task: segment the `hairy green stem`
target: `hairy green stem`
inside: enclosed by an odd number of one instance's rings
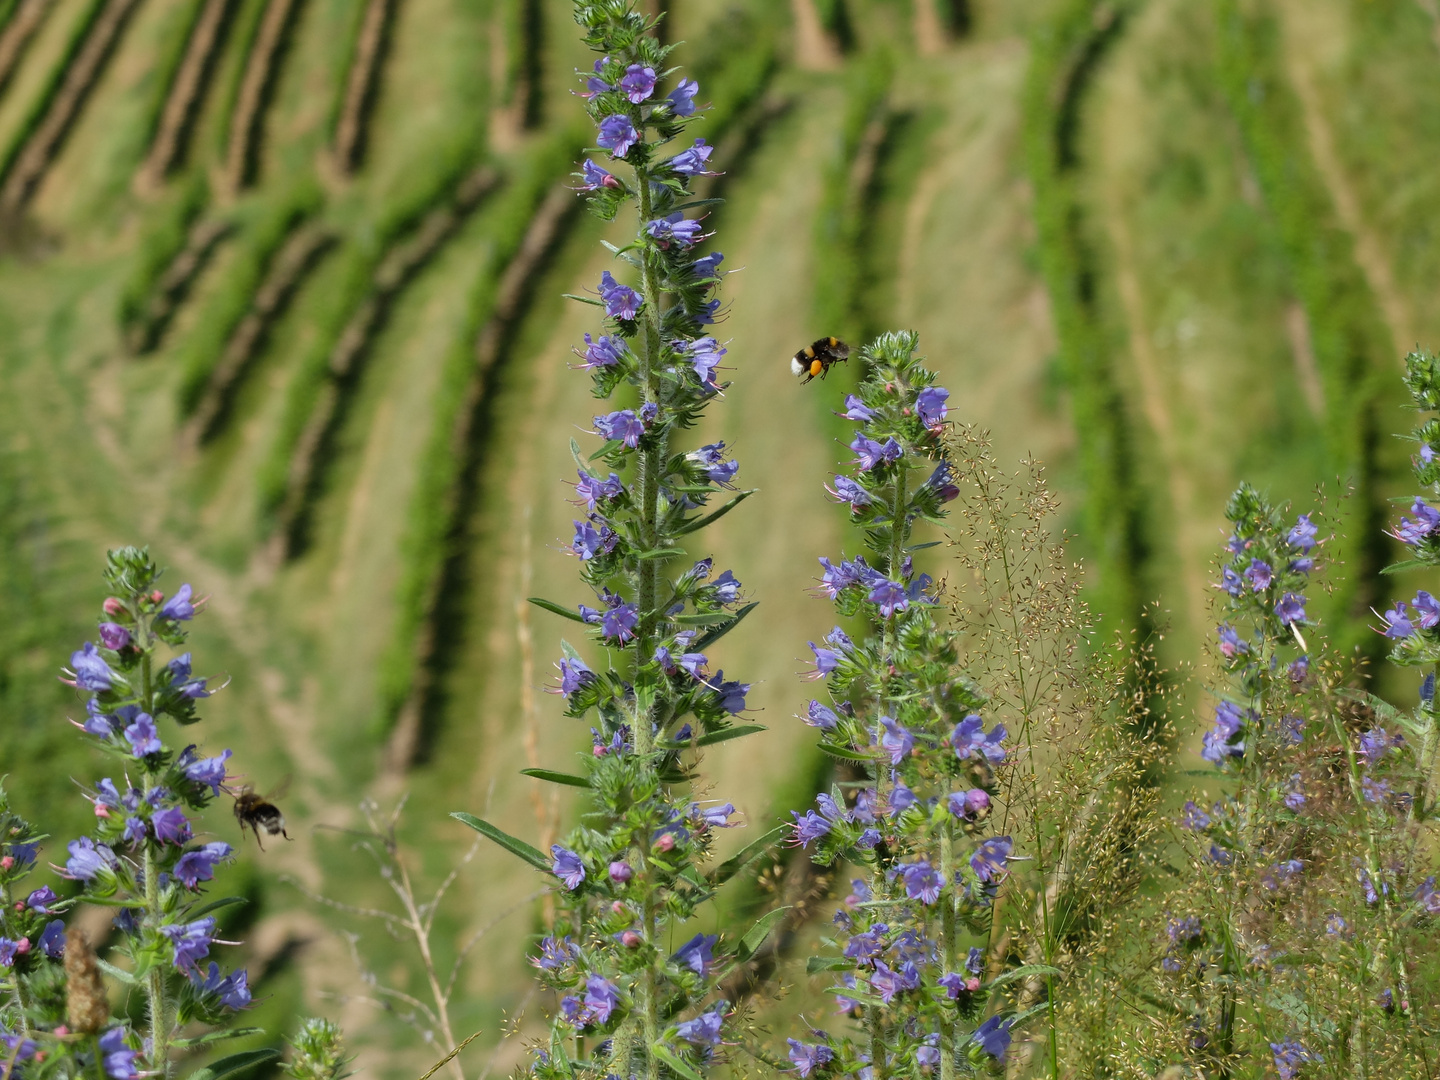
[[[947,820],[942,827],[940,853],[940,872],[942,881],[950,888],[949,897],[941,904],[941,951],[943,972],[948,973],[956,971],[957,941],[957,909],[960,894],[953,884],[953,850],[951,822]],[[955,1070],[956,1020],[942,1021],[940,1035],[941,1041],[940,1080],[953,1080]]]

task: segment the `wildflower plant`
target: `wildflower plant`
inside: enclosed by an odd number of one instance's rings
[[[837,475],[830,492],[848,507],[864,538],[865,553],[834,563],[822,556],[820,590],[835,603],[838,616],[873,626],[874,632],[857,642],[838,626],[817,646],[810,678],[825,681],[828,700],[812,699],[802,720],[820,731],[820,748],[852,770],[854,777],[817,796],[816,809],[794,814],[793,839],[821,863],[847,862],[862,871],[834,920],[833,952],[810,960],[811,972],[837,972],[832,990],[842,1013],[857,1019],[859,1026],[835,1033],[817,1028],[789,1041],[789,1057],[800,1076],[861,1074],[871,1078],[927,1072],[977,1071],[1005,1057],[1016,1017],[992,1010],[989,947],[994,901],[1010,870],[1014,841],[994,829],[994,801],[1011,758],[1006,728],[983,719],[984,693],[960,672],[956,631],[940,625],[934,582],[914,568],[913,553],[934,543],[910,544],[916,523],[942,521],[944,505],[959,493],[944,444],[948,394],[915,356],[917,334],[884,334],[861,354],[866,374],[856,394],[846,397],[844,416],[858,424],[850,473]]]
[[[630,404],[593,417],[601,445],[586,458],[575,444],[577,518],[569,548],[594,599],[573,609],[547,600],[535,602],[582,625],[606,662],[593,667],[569,644],[557,665],[567,716],[590,721],[593,740],[581,776],[528,769],[542,779],[585,789],[590,800],[580,825],[546,855],[471,814],[455,815],[543,870],[559,893],[557,920],[532,957],[542,983],[560,999],[547,1046],[539,1048],[532,1072],[541,1078],[700,1076],[735,1040],[732,1008],[715,994],[720,979],[764,940],[775,912],[733,945],[701,931],[674,947],[670,938],[727,879],[778,836],[765,837],[720,866],[705,867],[717,830],[737,825],[731,804],[698,801],[690,792],[700,748],[760,729],[731,719],[745,711],[748,686],[713,669],[706,651],[751,611],[732,572],[716,573],[709,557],[693,561],[681,544],[751,494],[738,491],[716,508],[709,504],[732,489],[738,467],[719,442],[685,451],[676,444],[728,384],[718,381],[725,349],[707,330],[717,318],[720,252],[701,255],[709,202],[692,198],[690,184],[709,171],[710,149],[701,138],[676,151],[675,145],[698,114],[696,84],[670,71],[654,22],[622,0],[577,0],[574,12],[586,43],[598,54],[582,95],[606,164],[586,159],[578,176],[593,213],[612,221],[627,207],[637,215],[633,239],[613,250],[630,285],[606,270],[593,297],[575,297],[600,309],[606,328],[577,351],[601,401],[620,395]]]
[[[111,594],[104,602],[95,637],[74,652],[61,678],[84,696],[85,720],[75,722],[112,763],[109,774],[84,790],[96,814],[93,832],[69,842],[61,872],[77,889],[62,901],[48,885],[11,904],[18,883],[34,868],[43,837],[6,807],[0,878],[6,898],[0,956],[10,996],[4,1019],[16,1060],[45,1061],[46,1075],[105,1074],[117,1080],[168,1072],[173,1052],[200,1042],[255,1031],[234,1028],[199,1040],[178,1034],[186,1025],[226,1026],[252,1002],[245,970],[223,973],[210,951],[217,944],[215,911],[232,901],[205,902],[203,888],[232,853],[230,845],[197,836],[190,818],[219,795],[227,777],[228,749],[208,758],[180,734],[198,722],[197,705],[213,692],[208,678],[193,674],[191,653],[162,657],[183,647],[188,624],[204,606],[186,583],[168,597],[157,587],[161,572],[144,549],[125,548],[109,552],[105,576]],[[111,954],[124,962],[100,964],[82,934],[67,935],[61,915],[79,901],[114,908],[121,941]],[[124,1018],[110,1019],[101,970],[143,996],[143,1029],[134,1031]]]

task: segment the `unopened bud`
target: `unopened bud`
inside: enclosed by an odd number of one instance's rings
[[[639,934],[633,931],[626,931],[622,934],[621,941],[628,948],[635,948],[639,946],[643,940]]]
[[[980,978],[973,976],[966,980],[965,984],[965,988],[969,991],[973,992],[978,990],[980,986]]]
[[[95,816],[101,818],[109,819],[109,809],[102,803],[96,803],[94,807]]]
[[[592,746],[592,754],[597,758],[604,757],[608,752],[608,746],[605,744],[600,744],[598,743]]]
[[[28,954],[31,948],[31,944],[29,938],[21,938],[16,947],[16,952],[21,955]]]
[[[14,905],[14,909],[17,911],[23,911],[25,906],[24,902],[16,902]]]
[[[6,855],[8,856],[0,857],[0,871],[8,871],[13,868],[15,860],[12,856]]]
[[[102,607],[105,613],[113,617],[125,613],[125,607],[122,601],[115,597],[110,597],[104,600]]]
[[[674,849],[675,843],[673,835],[667,832],[661,835],[654,844],[655,848],[662,852],[668,852]]]
[[[158,604],[162,603],[165,597],[164,593],[159,590],[154,590],[150,595],[151,603]]]
[[[621,900],[614,900],[611,906],[613,914],[624,914],[627,910],[626,906]]]
[[[631,880],[634,871],[626,861],[614,861],[609,866],[609,875],[612,880],[618,883],[623,884]]]

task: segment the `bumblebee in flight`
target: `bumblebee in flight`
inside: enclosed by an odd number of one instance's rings
[[[807,383],[817,377],[824,379],[833,364],[847,360],[851,348],[845,343],[834,337],[825,337],[817,340],[796,353],[791,361],[791,369],[793,374],[801,378],[802,383]]]
[[[284,815],[271,799],[282,797],[288,785],[288,779],[267,795],[256,794],[252,785],[246,784],[235,793],[234,813],[242,831],[242,840],[247,825],[254,834],[258,845],[263,852],[261,833],[262,829],[271,836],[282,835],[287,841],[291,839],[286,832]]]

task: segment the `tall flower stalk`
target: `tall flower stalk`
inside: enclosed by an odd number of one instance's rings
[[[230,750],[208,758],[176,735],[198,722],[197,703],[211,695],[208,678],[194,676],[190,652],[181,652],[187,625],[202,606],[187,583],[169,597],[157,587],[161,572],[144,549],[126,548],[109,552],[105,577],[112,594],[104,601],[95,636],[74,653],[61,678],[84,695],[85,720],[76,722],[114,763],[114,772],[84,790],[96,814],[93,832],[69,842],[62,874],[81,886],[77,897],[60,903],[49,886],[33,891],[15,910],[7,903],[0,959],[13,993],[7,1023],[23,1039],[18,1054],[54,1058],[46,1069],[126,1080],[141,1074],[167,1076],[178,1029],[194,1022],[220,1026],[251,1003],[245,971],[223,974],[209,953],[216,940],[216,919],[202,908],[203,885],[232,853],[228,843],[198,839],[189,815],[206,807],[222,792]],[[116,909],[124,964],[101,967],[82,934],[67,934],[58,915],[78,900]],[[0,866],[7,902],[15,882],[33,863],[39,838],[27,824],[12,824]],[[122,1021],[110,1024],[102,969],[143,995],[143,1038]],[[44,958],[64,962],[64,981],[43,975]],[[37,915],[46,919],[43,932],[35,934]]]
[[[550,1039],[532,1067],[538,1076],[698,1077],[734,1041],[731,1007],[714,992],[722,976],[759,946],[772,921],[764,920],[734,946],[702,931],[674,949],[670,937],[735,872],[774,837],[764,837],[726,864],[704,867],[716,830],[737,824],[732,805],[696,801],[689,791],[699,748],[759,729],[731,721],[745,710],[748,686],[712,669],[706,651],[749,612],[733,573],[716,573],[709,557],[694,562],[680,543],[751,494],[738,491],[716,508],[710,502],[732,490],[738,466],[726,457],[723,442],[678,450],[679,437],[725,389],[717,377],[726,349],[705,331],[717,317],[720,252],[705,253],[707,203],[690,196],[693,178],[707,174],[711,150],[701,138],[677,152],[671,146],[697,116],[695,82],[672,76],[654,23],[622,0],[576,0],[575,19],[598,56],[582,91],[606,163],[586,159],[578,176],[593,213],[612,221],[626,208],[636,216],[633,237],[614,251],[624,282],[606,270],[593,297],[574,297],[601,310],[605,329],[576,350],[599,398],[624,405],[592,418],[602,445],[585,457],[575,444],[577,517],[569,550],[594,598],[574,609],[548,600],[536,603],[587,627],[592,659],[565,643],[557,688],[569,716],[589,721],[594,739],[580,776],[531,769],[540,778],[587,789],[589,802],[580,825],[546,855],[471,815],[455,815],[548,873],[560,891],[556,923],[532,957],[543,983],[560,995]]]
[[[915,356],[917,334],[886,334],[861,353],[867,375],[842,415],[858,424],[851,473],[837,475],[829,491],[851,511],[867,552],[835,563],[823,557],[820,588],[835,604],[839,617],[864,620],[875,632],[856,642],[839,625],[818,645],[812,642],[813,678],[825,680],[829,701],[811,700],[803,720],[821,731],[821,750],[850,766],[856,777],[817,797],[817,809],[794,815],[793,838],[824,865],[843,861],[862,869],[836,918],[832,953],[811,959],[810,970],[840,972],[832,993],[857,1026],[839,1033],[818,1029],[789,1042],[789,1057],[801,1076],[860,1074],[873,1080],[933,1071],[945,1079],[1005,1058],[1015,1018],[993,1010],[990,947],[995,896],[1009,873],[1013,837],[995,834],[993,809],[1010,756],[1005,728],[983,719],[984,694],[960,671],[956,632],[939,624],[931,578],[914,570],[912,553],[932,543],[910,544],[916,522],[940,522],[944,504],[959,494],[944,445],[948,394]]]

